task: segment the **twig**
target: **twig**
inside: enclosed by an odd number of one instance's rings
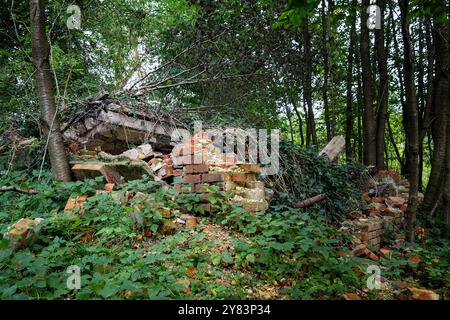
[[[0,188],[0,192],[16,192],[24,194],[33,195],[39,194],[38,193],[38,191],[33,189],[21,189],[17,187],[13,186],[3,186],[1,187]]]

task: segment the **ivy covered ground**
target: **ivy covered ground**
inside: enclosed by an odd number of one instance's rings
[[[42,224],[37,227],[38,241],[13,253],[6,238],[0,239],[0,299],[269,299],[342,299],[346,298],[377,299],[398,299],[405,296],[405,286],[431,289],[444,298],[448,298],[450,249],[448,240],[434,238],[432,224],[427,225],[430,233],[415,244],[403,244],[391,249],[391,254],[376,261],[347,255],[352,247],[349,236],[339,232],[336,223],[345,212],[359,205],[360,192],[357,187],[361,168],[327,163],[307,150],[295,150],[290,154],[301,160],[302,168],[284,164],[280,179],[271,182],[273,187],[287,192],[278,192],[268,212],[253,215],[246,213],[241,207],[228,205],[220,193],[209,199],[216,211],[207,217],[195,204],[197,195],[193,194],[180,195],[147,178],[129,182],[119,187],[123,190],[148,193],[153,197],[152,205],[142,204],[143,226],[137,227],[135,220],[129,216],[133,204],[119,206],[109,193],[94,195],[96,190],[103,189],[104,183],[101,179],[65,183],[53,182],[49,172],[45,171],[39,180],[37,171],[12,171],[0,181],[2,185],[13,185],[24,189],[33,188],[39,192],[35,195],[27,195],[14,192],[0,192],[0,230],[2,234],[20,218],[43,218]],[[163,219],[162,207],[170,208],[170,219],[175,219],[182,214],[182,208],[199,218],[196,226],[180,228],[173,235],[161,235],[161,225]],[[328,199],[307,209],[293,208],[291,195],[303,193],[304,197],[322,191],[329,195]],[[62,210],[70,195],[90,194],[82,213],[67,214]],[[368,265],[380,265],[382,279],[387,279],[380,290],[368,290]],[[67,289],[66,282],[69,276],[66,270],[72,264],[81,268],[81,288],[77,290]],[[287,176],[297,187],[294,192]],[[410,258],[420,256],[420,261]]]

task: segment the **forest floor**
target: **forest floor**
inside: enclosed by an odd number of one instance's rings
[[[49,170],[42,173],[12,170],[0,180],[1,185],[36,190],[36,194],[23,194],[16,192],[1,192],[0,231],[3,236],[12,225],[22,218],[43,219],[29,232],[23,246],[13,248],[5,235],[0,241],[0,299],[420,299],[433,298],[448,299],[450,288],[450,241],[439,236],[438,227],[431,222],[421,221],[426,230],[414,244],[400,242],[392,245],[392,238],[381,242],[381,248],[389,248],[389,252],[368,246],[376,256],[354,254],[354,240],[350,234],[341,231],[336,221],[339,212],[348,213],[359,205],[364,191],[360,189],[355,167],[346,167],[320,159],[312,152],[289,147],[302,167],[285,166],[284,171],[291,179],[303,199],[319,193],[326,193],[328,198],[306,209],[296,208],[281,191],[272,201],[267,212],[247,213],[241,206],[227,202],[219,193],[210,199],[214,211],[208,215],[198,205],[194,194],[180,194],[171,188],[162,188],[159,183],[146,178],[130,181],[118,187],[118,191],[150,194],[153,200],[150,206],[143,206],[144,226],[138,226],[130,213],[134,209],[129,205],[119,205],[110,192],[95,192],[103,189],[105,182],[100,178],[63,183],[53,181]],[[163,232],[164,220],[177,221],[183,214],[179,207],[189,208],[189,214],[195,217],[195,222],[189,226],[173,223],[167,232]],[[63,211],[68,198],[84,194],[89,195],[83,206],[70,213]],[[80,289],[74,289],[69,283],[74,275],[66,272],[75,266],[80,272]],[[168,208],[169,220],[162,216],[168,213],[157,208]],[[284,188],[290,187],[289,181],[284,178]]]

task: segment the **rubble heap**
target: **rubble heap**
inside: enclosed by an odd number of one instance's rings
[[[127,101],[111,98],[106,94],[99,97],[90,99],[83,105],[78,107],[78,111],[64,122],[62,127],[63,137],[67,145],[73,153],[83,149],[92,150],[99,147],[103,151],[115,155],[119,154],[128,149],[130,144],[137,145],[150,142],[154,148],[163,152],[169,152],[173,146],[171,143],[171,134],[178,127],[182,127],[182,123],[171,115],[166,114],[156,106],[148,109],[148,105],[130,105]]]
[[[355,238],[359,240],[362,244],[370,245],[379,250],[382,237],[392,232],[395,239],[401,240],[404,239],[403,231],[405,220],[405,213],[409,196],[409,182],[398,173],[394,171],[379,171],[367,184],[364,189],[367,191],[362,194],[362,199],[366,201],[367,205],[364,213],[360,211],[349,213],[350,217],[342,223],[344,227],[350,229]],[[423,194],[419,193],[419,201],[423,201]]]
[[[231,203],[241,204],[245,210],[249,212],[266,211],[268,208],[268,202],[265,196],[270,194],[266,189],[263,181],[258,181],[257,176],[260,172],[260,166],[256,163],[238,163],[237,155],[233,153],[223,153],[204,132],[200,132],[189,140],[175,146],[171,155],[173,170],[178,170],[174,179],[174,184],[177,191],[181,193],[198,193],[204,208],[206,212],[211,212],[211,205],[207,200],[213,195],[210,191],[210,186],[216,186],[221,191],[226,191],[230,196]]]

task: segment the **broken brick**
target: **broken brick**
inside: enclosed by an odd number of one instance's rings
[[[195,187],[195,192],[198,193],[203,193],[208,192],[208,188],[210,187],[210,184],[204,183],[200,183],[202,184],[196,184]]]
[[[406,200],[403,198],[401,197],[397,197],[391,196],[386,199],[386,204],[390,206],[401,207],[404,203],[405,205]]]
[[[186,175],[182,177],[183,181],[183,182],[188,183],[200,183],[201,181],[201,175]]]
[[[209,171],[209,167],[208,165],[198,164],[200,165],[192,164],[187,164],[184,169],[186,174],[205,173]]]
[[[209,173],[207,174],[202,174],[201,177],[201,181],[204,182],[220,182],[225,180],[225,174],[221,173]]]
[[[187,193],[194,192],[194,186],[187,184],[176,184],[175,186],[175,190],[180,193]]]
[[[368,192],[366,192],[362,194],[361,198],[367,202],[370,202],[371,199]]]
[[[193,164],[194,162],[193,156],[192,155],[189,155],[185,156],[172,156],[173,164],[175,166],[180,166],[184,165]]]
[[[371,197],[371,202],[376,203],[384,203],[384,198],[378,197],[373,197],[372,199]]]
[[[105,191],[113,191],[115,185],[112,183],[107,183],[104,188]]]
[[[247,164],[240,164],[238,165],[240,169],[246,172],[253,173],[259,173],[260,171],[260,166],[259,164],[255,164],[249,163]]]
[[[231,180],[234,182],[245,182],[247,177],[246,178],[246,174],[242,173],[232,173],[231,176]]]

